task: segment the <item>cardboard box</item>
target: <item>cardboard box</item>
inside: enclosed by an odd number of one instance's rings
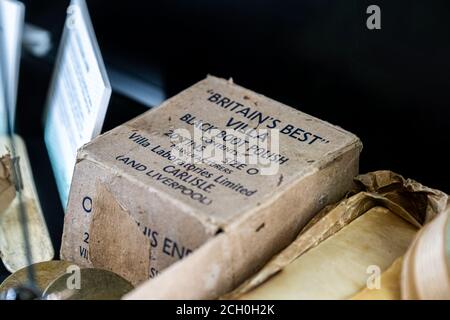
[[[211,240],[226,239],[212,255],[223,261],[208,271],[214,278],[206,287],[216,288],[218,278],[223,279],[228,290],[251,274],[272,256],[291,242],[309,219],[324,206],[340,199],[351,186],[353,177],[357,174],[361,142],[356,136],[337,127],[222,79],[209,76],[150,111],[100,136],[79,150],[66,214],[61,253],[62,258],[86,266],[100,265],[125,276],[122,263],[113,257],[128,255],[130,261],[139,260],[139,268],[147,269],[150,278]],[[109,203],[114,203],[115,221],[123,217],[135,221],[139,227],[134,229],[130,225],[118,227],[108,222],[98,208],[111,207]],[[145,264],[133,248],[144,245],[142,237],[125,235],[141,231],[147,237],[151,250],[149,265]],[[104,256],[101,261],[93,263],[102,251],[116,247],[118,254]],[[99,225],[103,236],[92,242],[92,232],[99,232]],[[93,220],[97,221],[95,230],[91,228]],[[132,279],[136,283],[144,279]],[[121,236],[116,233],[119,228]]]

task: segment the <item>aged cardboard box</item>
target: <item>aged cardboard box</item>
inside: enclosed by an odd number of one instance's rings
[[[79,150],[71,188],[64,229],[61,252],[62,258],[86,266],[100,265],[126,277],[121,256],[130,254],[130,258],[139,260],[136,264],[149,271],[137,272],[152,278],[185,256],[188,269],[190,264],[197,274],[205,274],[205,279],[196,279],[196,297],[213,297],[227,292],[257,270],[272,256],[290,243],[313,215],[326,205],[340,199],[351,186],[353,177],[358,173],[359,156],[362,146],[360,140],[349,132],[234,84],[230,81],[209,76],[150,111],[100,136]],[[148,264],[137,257],[135,247],[149,245],[139,236],[126,236],[126,229],[130,233],[141,232],[147,237],[151,250]],[[116,224],[107,223],[107,215],[95,207],[114,207]],[[102,237],[94,236],[92,232],[97,233],[103,224]],[[100,254],[102,248],[108,248],[109,254]],[[130,220],[122,226],[117,226],[121,220]],[[133,228],[129,221],[135,222],[140,228]],[[121,237],[116,236],[116,230],[120,230]],[[115,247],[119,254],[111,254]],[[97,221],[95,229],[91,221]]]

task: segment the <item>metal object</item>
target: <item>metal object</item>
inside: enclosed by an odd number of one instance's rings
[[[44,292],[43,298],[47,300],[114,300],[119,299],[127,293],[131,291],[133,287],[128,281],[116,274],[106,270],[91,268],[84,269],[80,269],[78,275],[75,273],[62,275],[51,283]],[[75,278],[79,275],[79,279]]]
[[[46,289],[49,284],[62,275],[66,274],[69,267],[74,265],[73,263],[65,261],[48,261],[34,264],[21,269],[14,273],[4,280],[4,281],[0,286],[0,298],[9,300],[11,299],[15,300],[18,296],[27,297],[33,297],[33,294],[25,294],[25,291],[34,292],[36,296],[33,298],[38,298],[42,292]],[[34,282],[30,287],[29,270],[33,268],[34,278]]]

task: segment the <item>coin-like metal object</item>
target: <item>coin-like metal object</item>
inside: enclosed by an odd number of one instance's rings
[[[0,286],[0,293],[8,291],[10,289],[27,287],[28,286],[32,286],[29,281],[29,274],[30,268],[33,268],[32,272],[34,279],[34,287],[30,289],[38,290],[42,292],[47,288],[49,284],[62,275],[68,272],[68,268],[75,265],[74,263],[65,261],[47,261],[34,264],[21,269],[15,272],[5,279]]]
[[[93,268],[84,268],[79,270],[79,274],[64,274],[51,283],[44,292],[43,297],[45,299],[78,300],[115,300],[119,299],[134,288],[129,282],[120,276],[112,272],[106,270]]]

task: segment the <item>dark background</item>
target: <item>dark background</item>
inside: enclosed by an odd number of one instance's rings
[[[428,185],[450,193],[449,171],[446,150],[449,146],[450,42],[450,3],[446,1],[404,0],[390,1],[339,0],[278,1],[270,0],[248,1],[238,0],[202,1],[116,1],[88,0],[88,6],[106,66],[117,66],[131,73],[140,70],[139,75],[163,89],[168,97],[204,78],[207,73],[226,78],[232,77],[236,83],[342,127],[358,135],[365,144],[361,159],[361,172],[389,169]],[[17,126],[27,143],[40,196],[55,247],[59,249],[63,215],[42,137],[42,113],[57,46],[45,60],[25,56],[22,62],[19,92]],[[58,44],[69,1],[25,0],[27,21],[52,31],[54,44]],[[115,93],[112,98],[104,129],[109,129],[146,110],[143,106]],[[381,7],[381,30],[367,30],[366,25],[366,9],[371,3]]]

